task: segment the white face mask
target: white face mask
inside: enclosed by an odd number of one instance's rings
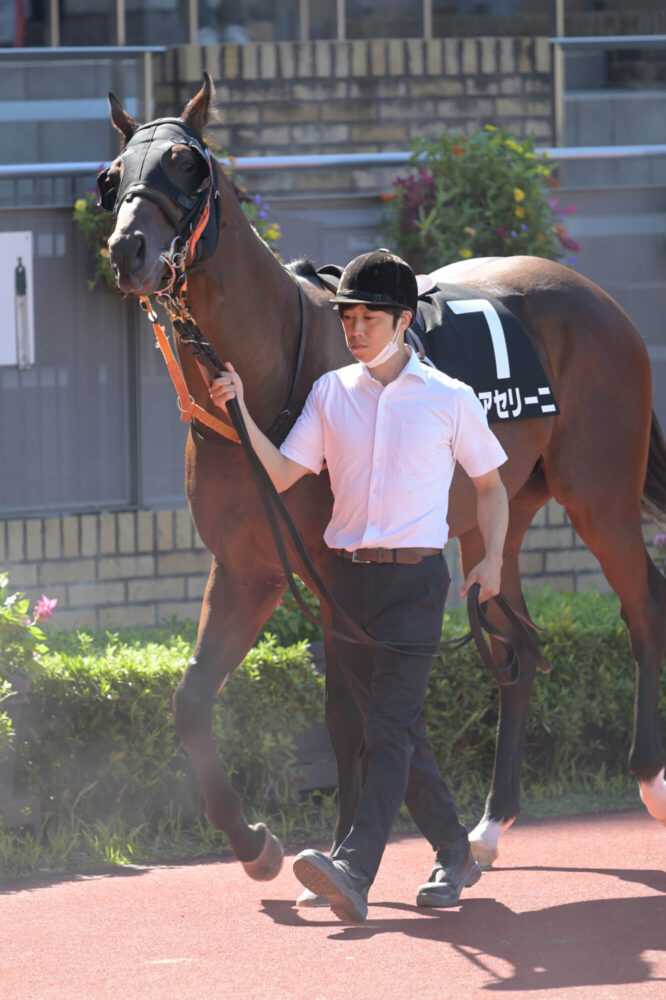
[[[400,326],[398,325],[391,340],[369,361],[364,362],[365,367],[372,368],[384,363],[394,356],[399,350],[398,340],[401,330]]]

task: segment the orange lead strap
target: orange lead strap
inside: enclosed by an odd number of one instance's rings
[[[190,422],[194,418],[235,443],[241,442],[234,428],[208,412],[193,400],[188,389],[180,366],[174,354],[164,329],[160,324],[148,298],[141,295],[140,302],[152,324],[158,346],[164,358],[168,372],[178,395],[178,403],[181,415],[181,419],[185,422]]]

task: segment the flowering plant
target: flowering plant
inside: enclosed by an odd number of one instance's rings
[[[40,625],[52,616],[57,599],[50,599],[44,594],[35,605],[31,617],[29,613],[29,601],[22,593],[9,593],[8,588],[9,581],[7,573],[0,573],[0,676],[7,678],[13,674],[20,673],[30,676],[38,672],[40,664],[40,655],[46,651],[45,635]]]
[[[653,545],[656,550],[656,555],[654,561],[657,566],[662,572],[666,573],[666,534],[661,533],[655,536],[653,540]]]
[[[115,224],[114,216],[99,207],[97,191],[91,191],[75,201],[73,216],[81,231],[93,258],[94,266],[93,276],[87,283],[91,290],[101,278],[110,290],[118,292],[107,243]],[[228,166],[222,163],[222,168],[230,179],[243,211],[250,224],[267,244],[274,253],[278,254],[278,244],[281,234],[279,225],[270,221],[268,216],[269,206],[260,195],[251,195],[235,180],[235,162],[230,158]],[[215,149],[215,156],[225,156],[220,151]]]
[[[506,128],[487,125],[467,135],[452,135],[445,131],[435,140],[418,139],[413,145],[411,161],[417,172],[394,180],[393,191],[385,196],[384,228],[391,245],[418,271],[428,272],[460,259],[483,256],[533,255],[554,259],[566,257],[569,264],[577,263],[569,252],[579,250],[578,245],[567,236],[561,217],[576,211],[576,206],[561,208],[551,192],[558,185],[552,174],[556,165],[547,153],[535,153],[533,136],[518,140]]]

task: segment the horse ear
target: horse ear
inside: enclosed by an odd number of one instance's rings
[[[123,137],[121,145],[121,150],[130,141],[139,126],[129,113],[125,110],[116,96],[110,91],[108,97],[111,121],[115,128],[120,132]]]
[[[202,135],[214,112],[213,105],[215,94],[214,84],[208,72],[204,70],[203,74],[204,82],[202,88],[187,104],[181,117],[187,126],[200,135]]]

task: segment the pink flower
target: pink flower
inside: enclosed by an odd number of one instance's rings
[[[661,546],[666,546],[666,534],[658,534],[654,537],[653,544],[658,547]]]
[[[44,593],[36,604],[34,611],[35,621],[39,623],[49,618],[53,615],[53,609],[58,603],[57,599],[49,599]]]

